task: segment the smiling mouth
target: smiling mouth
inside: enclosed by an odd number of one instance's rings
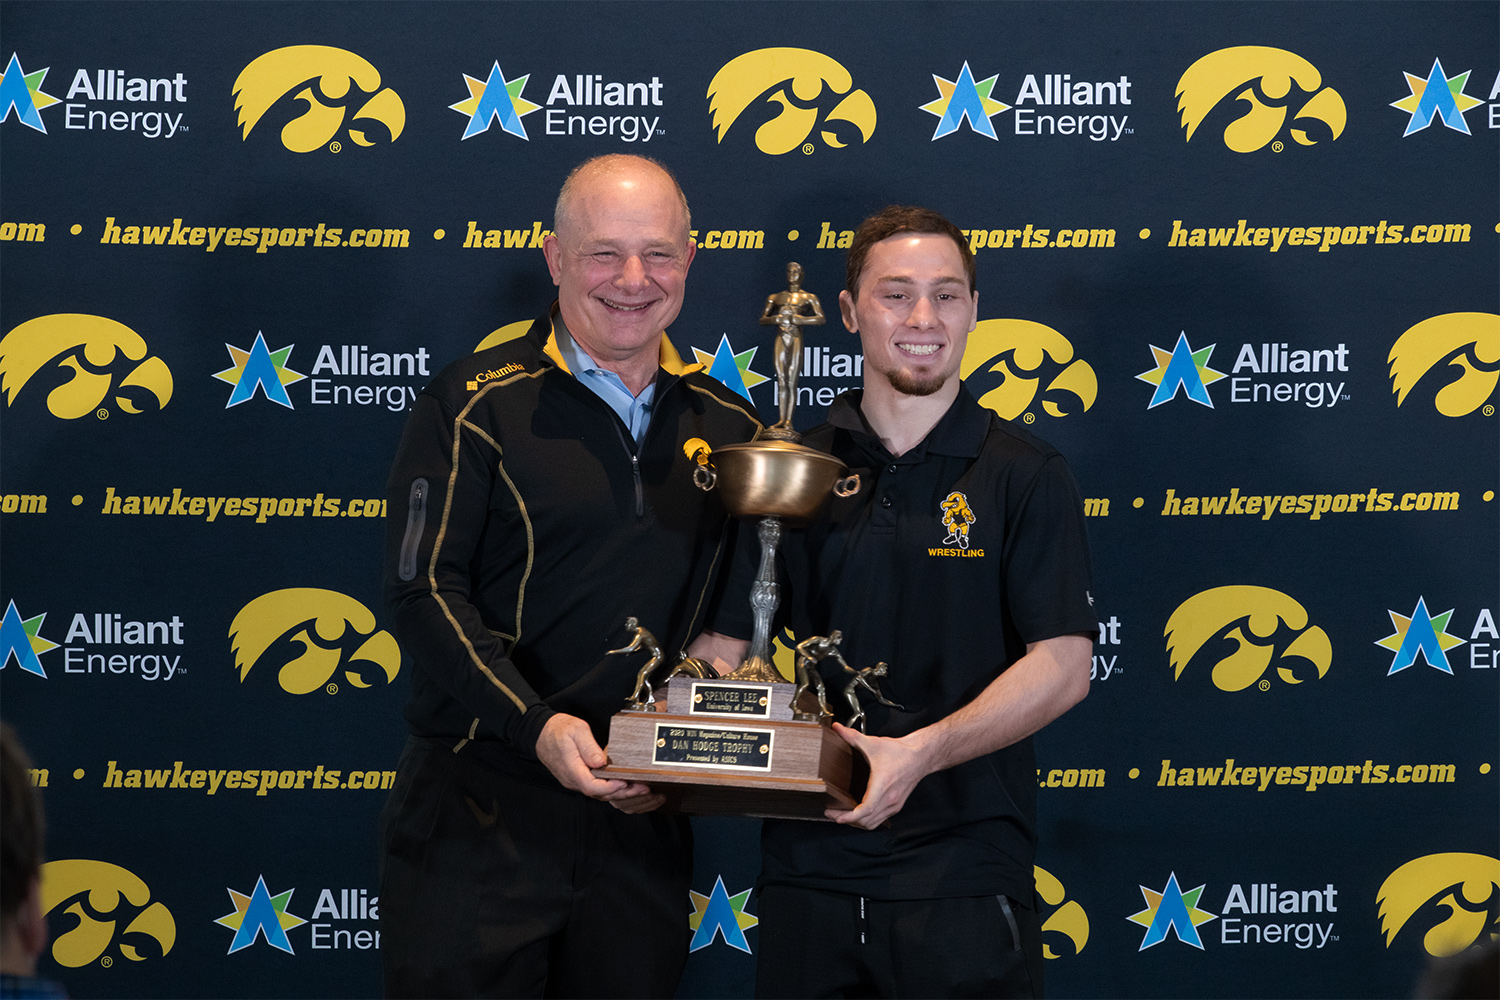
[[[901,350],[906,353],[918,356],[928,356],[934,354],[940,349],[941,345],[935,344],[908,344],[898,343],[896,346]]]
[[[626,312],[632,312],[644,310],[653,305],[655,301],[637,304],[630,304],[618,302],[614,300],[606,298],[597,299],[609,308],[614,310]]]

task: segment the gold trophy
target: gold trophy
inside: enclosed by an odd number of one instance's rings
[[[779,395],[779,420],[748,442],[712,449],[699,439],[688,443],[696,485],[705,490],[717,489],[732,516],[756,520],[761,559],[752,592],[753,634],[744,662],[726,677],[715,677],[709,666],[680,653],[666,680],[666,709],[662,711],[649,678],[666,661],[653,636],[631,618],[626,624],[637,636],[617,653],[648,651],[651,660],[639,671],[635,692],[611,722],[607,765],[595,775],[648,783],[667,795],[667,806],[682,812],[823,820],[827,806],[854,807],[864,778],[864,762],[829,728],[832,717],[816,662],[829,657],[858,677],[884,676],[886,664],[856,672],[839,654],[840,632],[806,638],[796,646],[796,684],[788,682],[773,665],[771,630],[780,598],[774,563],[784,526],[810,521],[831,494],[845,498],[859,492],[860,481],[834,456],[803,446],[792,422],[802,350],[802,328],[826,322],[817,296],[801,289],[802,267],[794,262],[787,265],[788,289],[768,295],[759,323],[779,328],[775,366]],[[857,707],[853,683],[845,698]]]

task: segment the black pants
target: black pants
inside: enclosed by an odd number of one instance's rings
[[[1036,907],[996,896],[887,901],[788,886],[764,886],[759,895],[759,943],[756,994],[760,998],[883,997],[973,997],[1040,998],[1043,994],[1040,920]]]
[[[685,962],[689,937],[687,918],[692,856],[691,834],[684,819],[654,813],[633,817],[571,791],[507,778],[438,742],[412,739],[403,754],[395,784],[382,816],[383,857],[380,919],[386,993],[392,997],[672,997]]]

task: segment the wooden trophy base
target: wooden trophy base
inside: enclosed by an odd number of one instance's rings
[[[868,773],[864,760],[827,726],[816,722],[742,719],[628,710],[612,717],[608,750],[609,764],[592,772],[598,777],[647,783],[667,797],[666,808],[685,813],[792,819],[825,820],[824,810],[830,807],[851,808],[856,805]]]

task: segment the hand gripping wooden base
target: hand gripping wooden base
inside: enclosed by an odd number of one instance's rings
[[[609,764],[593,772],[597,777],[647,783],[667,797],[665,808],[694,814],[823,820],[826,807],[853,808],[867,778],[866,762],[825,724],[735,715],[677,714],[652,711],[626,711],[613,716],[607,749]]]

